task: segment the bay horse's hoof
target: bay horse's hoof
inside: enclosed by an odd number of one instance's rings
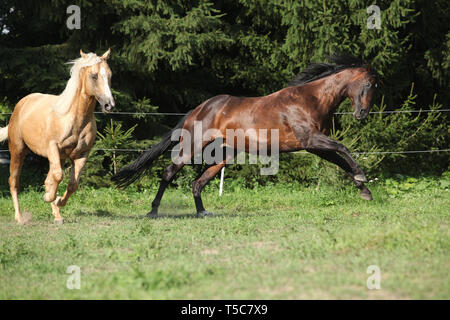
[[[54,219],[54,224],[58,225],[62,225],[64,223],[64,219],[62,218],[60,219]]]
[[[365,192],[361,192],[360,195],[361,198],[365,200],[373,200],[373,198],[370,192],[369,193]]]
[[[147,212],[146,217],[150,219],[154,219],[158,217],[158,216],[157,212],[154,212],[152,211],[148,213]]]
[[[213,213],[209,212],[205,210],[198,212],[197,213],[197,217],[199,218],[203,218],[209,216],[213,216]]]
[[[354,176],[354,179],[357,181],[362,182],[364,183],[368,181],[365,175],[363,174],[358,174]]]

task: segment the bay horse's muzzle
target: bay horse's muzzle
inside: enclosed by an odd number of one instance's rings
[[[366,118],[369,114],[369,107],[365,108],[357,107],[354,112],[353,114],[356,119],[358,120],[362,120]]]

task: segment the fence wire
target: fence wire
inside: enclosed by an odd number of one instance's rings
[[[384,151],[362,152],[351,152],[351,154],[359,155],[372,154],[406,154],[423,153],[446,152],[450,152],[450,149],[439,149],[435,150],[429,150],[395,151]],[[96,148],[92,148],[91,151],[106,151],[129,152],[144,152],[150,150],[148,149],[114,149]],[[290,153],[301,154],[309,154],[308,152],[304,151],[295,151],[297,152],[292,152]],[[9,151],[8,149],[0,149],[0,153],[6,152],[10,152]],[[173,150],[168,150],[172,153]]]
[[[450,152],[450,149],[441,149],[437,150],[414,150],[392,151],[354,152],[350,152],[355,155],[374,154],[413,154],[422,153],[445,152]],[[171,113],[161,112],[163,113],[155,112],[110,112],[106,113],[100,112],[94,112],[95,114],[106,115],[138,115],[151,116],[149,115],[158,116],[183,116],[188,114],[186,113]],[[418,113],[441,112],[450,112],[450,109],[426,109],[422,110],[403,110],[381,111],[372,111],[368,114],[384,114],[407,113]],[[114,149],[96,148],[92,148],[91,151],[106,151],[129,152],[143,152],[148,149]],[[349,115],[353,114],[353,112],[335,112],[334,115]],[[4,112],[0,114],[1,115],[11,115],[13,112]],[[9,152],[9,149],[0,149],[0,153]],[[306,152],[292,152],[298,154],[309,154]]]
[[[163,113],[155,112],[108,112],[106,113],[98,111],[94,114],[107,115],[147,115],[152,116],[150,115],[157,116],[183,116],[188,114],[186,113],[169,113],[161,112]],[[426,109],[422,110],[403,110],[381,111],[372,111],[368,114],[384,114],[407,113],[418,113],[441,112],[450,112],[450,109]],[[334,115],[349,115],[353,114],[353,112],[335,112]],[[0,114],[1,115],[11,115],[13,112],[4,112]]]

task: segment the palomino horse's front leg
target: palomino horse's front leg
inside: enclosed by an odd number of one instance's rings
[[[49,146],[48,150],[47,157],[49,161],[49,171],[47,177],[45,181],[45,186],[46,192],[43,197],[44,201],[52,203],[56,199],[58,187],[63,177],[63,173],[61,165],[61,161],[60,157],[59,150],[56,143],[52,141]],[[58,213],[55,217],[55,222],[62,221],[62,217]]]
[[[57,189],[63,177],[63,173],[61,165],[61,161],[60,157],[59,150],[55,142],[50,142],[48,150],[47,157],[49,161],[49,171],[47,177],[45,181],[45,186],[46,192],[44,195],[44,201],[51,202],[55,200],[56,198]]]
[[[57,196],[56,200],[51,203],[52,207],[52,212],[55,217],[55,223],[63,223],[63,219],[60,214],[60,207],[65,206],[70,196],[77,190],[82,170],[87,161],[87,156],[79,158],[72,161],[71,177],[67,187],[67,189],[62,197]]]

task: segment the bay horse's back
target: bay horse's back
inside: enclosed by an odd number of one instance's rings
[[[195,108],[192,112],[187,118],[184,124],[183,129],[190,131],[193,130],[194,125],[194,121],[202,121],[202,126],[207,128],[218,127],[214,125],[218,124],[221,113],[222,114],[221,110],[227,105],[228,101],[236,97],[228,95],[218,95],[207,100]]]

